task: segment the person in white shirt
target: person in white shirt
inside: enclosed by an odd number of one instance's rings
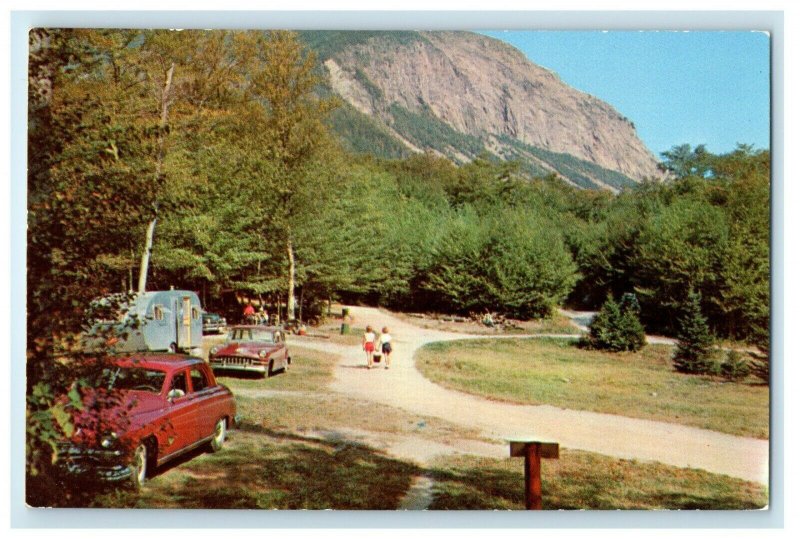
[[[370,326],[368,325],[364,334],[362,337],[362,347],[366,353],[367,365],[368,369],[370,369],[372,365],[373,357],[373,353],[375,349],[375,342],[377,337]]]
[[[391,342],[392,338],[388,327],[383,327],[380,337],[380,341],[381,351],[385,359],[385,369],[389,369],[390,365],[390,357],[392,350]]]

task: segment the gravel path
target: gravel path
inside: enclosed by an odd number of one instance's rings
[[[351,397],[387,404],[415,413],[438,417],[467,427],[480,429],[483,436],[499,443],[515,438],[533,438],[559,442],[563,448],[586,450],[614,457],[660,462],[676,466],[696,468],[757,482],[768,485],[769,441],[742,437],[680,425],[591,412],[563,409],[545,405],[538,406],[501,403],[447,389],[432,383],[416,370],[412,357],[418,348],[430,342],[487,337],[448,333],[416,327],[374,308],[350,307],[356,325],[388,326],[394,339],[391,369],[377,368],[367,369],[364,353],[358,346],[345,346],[309,339],[291,339],[294,344],[340,355],[331,389]],[[400,455],[417,461],[430,456],[430,447],[410,443],[400,446]],[[484,454],[488,453],[475,446],[463,451],[450,447],[451,451]],[[417,455],[415,446],[424,454]]]

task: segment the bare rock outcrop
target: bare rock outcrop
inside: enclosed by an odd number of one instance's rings
[[[393,127],[392,108],[400,107],[414,114],[435,118],[459,133],[480,139],[488,151],[502,156],[516,142],[557,154],[566,154],[621,174],[635,181],[661,176],[656,159],[637,136],[633,123],[607,103],[567,85],[554,73],[529,61],[520,51],[502,42],[482,35],[466,32],[420,32],[417,39],[400,41],[378,35],[340,50],[325,62],[332,88],[357,109],[379,119],[389,127]],[[547,162],[540,162],[541,168],[551,168]],[[394,131],[401,140],[404,133]]]

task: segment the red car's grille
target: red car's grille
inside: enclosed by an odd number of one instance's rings
[[[261,365],[261,362],[253,359],[235,356],[217,356],[209,361],[213,364],[220,364],[227,365],[240,366]]]

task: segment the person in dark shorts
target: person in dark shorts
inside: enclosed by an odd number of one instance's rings
[[[385,359],[385,369],[389,369],[390,365],[390,357],[392,350],[392,344],[391,346],[392,337],[390,333],[388,327],[383,327],[379,340],[382,353]]]
[[[366,354],[367,364],[368,369],[371,368],[373,359],[373,353],[375,350],[375,344],[377,337],[370,326],[368,325],[364,334],[362,337],[362,347]]]

